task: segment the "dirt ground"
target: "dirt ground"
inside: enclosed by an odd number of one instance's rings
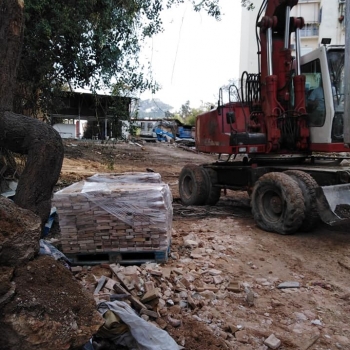
[[[350,238],[347,227],[330,228],[320,223],[312,232],[286,236],[265,232],[256,227],[250,211],[249,198],[246,193],[228,191],[215,207],[183,207],[180,202],[178,188],[178,176],[183,166],[188,163],[201,164],[216,160],[216,155],[199,154],[167,143],[148,143],[143,145],[120,143],[106,145],[82,141],[66,141],[64,163],[57,189],[96,173],[107,172],[119,173],[132,171],[143,172],[148,168],[160,174],[172,191],[174,215],[173,224],[172,256],[178,255],[178,259],[170,259],[165,265],[176,267],[192,264],[197,267],[205,263],[211,268],[220,271],[224,283],[236,282],[249,287],[254,294],[254,305],[248,306],[245,300],[245,293],[228,293],[219,284],[219,290],[201,310],[183,315],[181,328],[166,328],[177,342],[188,350],[195,349],[266,349],[263,341],[273,333],[281,342],[279,349],[350,349]],[[191,234],[201,242],[195,256],[191,249],[183,247],[183,238]],[[281,282],[299,282],[300,288],[276,288]],[[234,332],[235,327],[241,331]]]

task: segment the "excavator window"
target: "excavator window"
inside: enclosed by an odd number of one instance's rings
[[[325,101],[324,96],[323,83],[320,63],[319,59],[318,59],[301,66],[301,71],[306,77],[305,91],[306,95],[307,107],[307,111],[309,115],[309,125],[312,127],[320,127],[324,125],[326,114]]]

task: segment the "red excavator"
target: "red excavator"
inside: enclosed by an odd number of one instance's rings
[[[179,177],[179,191],[182,202],[186,205],[216,205],[223,190],[246,190],[250,194],[252,211],[256,223],[264,230],[284,234],[290,234],[300,231],[304,232],[312,230],[320,218],[325,222],[332,225],[350,220],[350,168],[340,164],[348,155],[349,149],[344,143],[344,46],[324,45],[304,56],[300,56],[300,30],[304,25],[303,17],[290,17],[290,9],[297,4],[297,0],[264,0],[256,20],[259,66],[259,74],[243,73],[240,87],[231,85],[228,92],[228,102],[223,102],[223,89],[219,91],[218,107],[197,116],[195,141],[197,151],[218,154],[218,162],[199,165],[187,164],[182,170]],[[290,48],[290,35],[295,32],[296,52],[294,57]]]

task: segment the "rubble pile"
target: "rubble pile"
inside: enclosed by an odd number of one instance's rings
[[[86,289],[92,293],[97,304],[116,300],[127,302],[141,318],[164,330],[183,327],[183,320],[187,317],[198,314],[202,317],[210,317],[210,302],[217,297],[217,291],[221,297],[225,296],[215,284],[202,282],[205,280],[209,282],[212,276],[218,281],[220,272],[214,269],[200,270],[191,264],[187,267],[167,267],[154,263],[147,263],[140,266],[135,265],[123,266],[116,264],[103,264],[95,266],[73,266],[72,270],[76,277]],[[229,348],[225,341],[229,334],[218,328],[210,332],[216,339],[220,349]],[[185,339],[180,337],[177,341],[186,348]],[[229,286],[227,290],[232,290],[233,286]],[[235,292],[241,292],[240,288]]]
[[[86,253],[123,252],[158,251],[165,252],[169,249],[171,239],[172,211],[172,198],[170,190],[167,184],[161,182],[160,174],[155,173],[128,173],[124,174],[97,174],[55,193],[53,203],[58,212],[61,232],[61,248],[63,253],[67,254]]]
[[[168,264],[163,266],[156,263],[150,262],[139,266],[135,265],[123,266],[119,264],[104,264],[93,266],[73,266],[72,270],[76,277],[81,283],[94,297],[97,304],[106,301],[122,300],[128,302],[143,319],[169,332],[181,346],[187,347],[186,339],[194,342],[199,341],[196,332],[185,338],[184,333],[189,324],[196,323],[196,328],[200,323],[217,343],[212,349],[229,349],[238,344],[245,343],[246,331],[243,326],[234,321],[239,319],[233,315],[232,304],[241,304],[241,313],[250,312],[250,308],[254,305],[254,293],[244,291],[249,287],[233,276],[229,279],[227,273],[215,268],[215,264],[209,259],[203,259],[204,253],[203,242],[194,234],[178,237],[177,233],[173,231],[173,238],[180,238],[171,254],[171,258]],[[232,322],[222,321],[222,311],[226,314],[225,320],[232,320]],[[189,345],[188,349],[197,349]],[[260,339],[256,343],[262,343]]]

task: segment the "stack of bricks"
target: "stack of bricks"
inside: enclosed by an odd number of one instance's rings
[[[159,174],[153,176],[134,173],[117,175],[96,175],[86,180],[74,184],[54,194],[53,203],[57,211],[61,233],[62,252],[66,254],[114,252],[162,251],[168,250],[171,240],[172,212],[172,197],[168,185],[161,182]]]

